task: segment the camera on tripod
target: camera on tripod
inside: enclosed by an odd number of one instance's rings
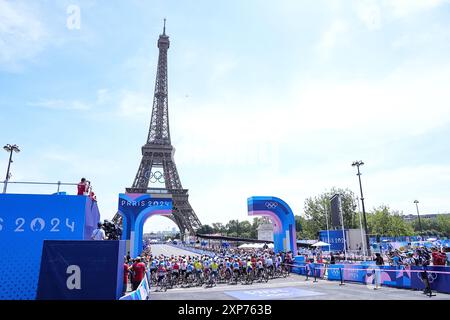
[[[105,237],[106,235],[107,240],[120,240],[122,234],[122,230],[120,227],[113,223],[107,220],[104,220],[104,223],[102,224],[102,228],[105,232]]]

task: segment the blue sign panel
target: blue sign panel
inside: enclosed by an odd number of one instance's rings
[[[37,300],[114,300],[119,299],[122,292],[123,284],[123,267],[125,251],[125,241],[44,241],[37,296]]]
[[[344,251],[344,241],[343,230],[321,230],[319,233],[319,237],[320,241],[321,241],[331,244],[330,249],[332,251]],[[323,250],[328,250],[328,247],[323,247]]]
[[[91,201],[87,196],[61,195],[0,194],[0,261],[4,262],[0,266],[0,300],[24,300],[35,299],[39,273],[43,241],[47,239],[59,240],[64,239],[89,239],[93,228],[100,219],[96,203]],[[20,276],[15,272],[11,272],[11,266],[23,266],[20,271]]]

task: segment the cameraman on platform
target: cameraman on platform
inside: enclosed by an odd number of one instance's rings
[[[115,225],[115,224],[105,219],[102,227],[106,235],[106,238],[109,240],[120,240],[122,233],[122,231],[120,227]]]

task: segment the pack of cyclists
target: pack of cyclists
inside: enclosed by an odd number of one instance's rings
[[[270,279],[281,277],[287,277],[290,273],[293,260],[292,253],[283,254],[263,253],[255,253],[257,254],[239,255],[230,255],[210,257],[205,255],[201,256],[189,256],[185,255],[181,256],[167,256],[163,255],[157,256],[147,256],[147,263],[152,284],[159,291],[163,291],[175,287],[184,287],[201,286],[212,287],[219,283],[230,284],[251,284],[254,282],[266,282]]]

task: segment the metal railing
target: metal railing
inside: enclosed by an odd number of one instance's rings
[[[3,184],[7,183],[10,184],[17,184],[36,185],[57,185],[57,193],[61,192],[60,191],[60,187],[64,185],[78,186],[78,183],[67,183],[59,181],[57,182],[42,182],[22,181],[2,181]],[[88,193],[92,188],[92,187],[89,183],[88,188]]]

